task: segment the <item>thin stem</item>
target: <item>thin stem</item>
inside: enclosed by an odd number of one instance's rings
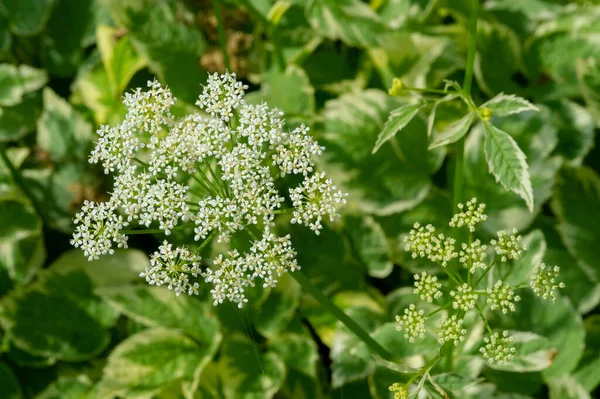
[[[476,50],[477,31],[478,17],[480,4],[479,0],[471,0],[471,14],[469,22],[469,33],[468,52],[465,77],[463,83],[463,91],[468,97],[471,93],[472,82],[474,67],[474,62]]]
[[[426,315],[426,318],[430,317],[451,306],[453,304],[450,302],[446,304],[431,312]]]
[[[485,269],[483,273],[476,281],[474,285],[476,288],[479,283],[487,274],[489,272],[496,262],[497,258],[494,258],[494,259],[490,265]]]
[[[392,355],[371,337],[368,332],[363,329],[360,325],[347,315],[338,307],[325,295],[300,271],[295,271],[290,274],[302,288],[316,299],[321,305],[327,309],[375,353],[384,359],[390,361],[392,360]]]
[[[220,4],[220,0],[213,0],[213,6],[216,18],[217,18],[217,27],[218,31],[219,43],[223,56],[224,64],[226,71],[231,72],[231,68],[229,56],[227,50],[227,43],[223,21],[223,18],[221,13]]]
[[[7,167],[8,168],[14,182],[28,198],[32,206],[38,215],[43,219],[43,215],[34,195],[29,189],[27,184],[20,173],[17,169],[12,163],[9,157],[8,157],[6,145],[0,142],[0,157]]]
[[[210,243],[216,234],[216,230],[215,230],[210,233],[210,234],[203,242],[199,247],[198,246],[194,252],[194,254],[196,254],[198,253]]]
[[[439,354],[434,357],[426,364],[421,369],[421,370],[412,377],[410,378],[406,384],[407,388],[408,387],[419,377],[425,373],[430,371],[437,363],[438,361],[442,359],[442,356]]]
[[[493,335],[493,332],[482,311],[478,304],[477,306],[476,304],[476,308],[481,319],[484,323],[486,327],[486,328],[490,334],[491,335]]]
[[[463,83],[463,92],[465,97],[470,97],[472,85],[477,36],[477,28],[479,9],[480,5],[478,0],[471,0],[471,14],[469,24],[469,34],[468,51],[465,77]],[[458,141],[454,170],[453,199],[453,204],[456,210],[458,210],[457,206],[461,199],[463,180],[464,158],[465,136]]]

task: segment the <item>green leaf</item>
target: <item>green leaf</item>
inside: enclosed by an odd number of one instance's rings
[[[81,375],[78,377],[60,377],[34,398],[36,399],[87,399],[92,386],[91,381],[85,375]]]
[[[114,254],[103,257],[97,260],[89,261],[80,249],[73,249],[63,253],[51,266],[52,270],[59,272],[77,269],[85,270],[91,280],[96,287],[101,287],[122,285],[133,282],[138,282],[142,279],[138,276],[145,268],[150,266],[148,256],[140,250],[134,249],[115,249]]]
[[[286,333],[279,335],[268,341],[268,345],[269,349],[280,356],[289,369],[293,369],[307,376],[317,378],[317,371],[318,363],[320,359],[318,349],[316,343],[306,330],[304,334]]]
[[[279,280],[276,287],[269,290],[269,294],[260,301],[256,303],[256,310],[253,314],[254,325],[261,334],[267,338],[271,338],[284,331],[294,316],[297,310],[300,301],[301,289],[291,276],[284,274]]]
[[[490,172],[495,176],[496,180],[506,189],[514,192],[524,199],[530,211],[533,212],[533,192],[526,157],[513,138],[509,135],[488,122],[484,122],[485,136],[485,153]]]
[[[583,97],[587,105],[588,109],[595,119],[596,126],[600,127],[600,68],[597,60],[580,60],[577,64],[577,75],[581,88]]]
[[[493,369],[521,373],[540,371],[547,369],[552,365],[554,357],[557,353],[546,338],[533,333],[517,331],[511,331],[510,335],[514,340],[514,344],[516,352],[512,360],[502,365],[495,363],[492,364],[488,363],[487,366]]]
[[[377,14],[366,4],[358,0],[311,0],[306,7],[306,11],[307,17],[312,27],[324,36],[333,40],[339,39],[351,46],[361,47],[376,46],[379,33],[383,30],[383,26]]]
[[[92,282],[84,271],[77,269],[61,273],[50,270],[40,273],[38,280],[24,288],[15,290],[0,302],[0,325],[7,331],[16,347],[33,355],[68,361],[80,361],[93,358],[108,345],[110,338],[107,328],[114,324],[116,315],[111,309],[92,293],[93,287]]]
[[[600,384],[600,316],[596,315],[593,315],[585,319],[586,335],[586,349],[582,360],[573,374],[573,377],[588,391],[594,391]]]
[[[475,117],[474,112],[470,112],[460,119],[448,125],[445,130],[435,135],[433,142],[429,145],[428,149],[430,150],[438,147],[443,146],[454,143],[461,139],[468,131]]]
[[[115,39],[116,35],[116,30],[105,25],[101,25],[97,27],[97,42],[100,52],[103,64],[107,74],[113,96],[118,98],[123,92],[136,72],[140,70],[146,66],[146,60],[139,56],[134,49],[128,36],[123,37],[119,39]]]
[[[37,120],[41,111],[41,96],[37,93],[31,93],[24,96],[21,102],[14,106],[3,108],[0,114],[0,141],[9,141],[18,140],[35,130]]]
[[[600,209],[598,205],[600,201],[600,177],[591,169],[587,167],[575,168],[564,167],[560,172],[555,189],[555,193],[551,206],[559,221],[558,230],[565,245],[573,257],[585,265],[596,281],[600,281],[600,260],[597,255],[598,245],[600,241],[600,231],[597,224],[600,219]]]
[[[0,361],[0,384],[2,396],[3,399],[22,399],[23,397],[22,391],[19,382],[17,378],[10,368],[5,363]]]
[[[143,331],[129,337],[118,345],[110,354],[102,377],[96,389],[98,398],[113,398],[117,396],[131,398],[150,398],[158,394],[171,384],[181,380],[193,380],[196,373],[200,373],[210,360],[214,352],[214,348],[204,345],[200,345],[177,330],[161,328],[156,328]]]
[[[43,39],[44,43],[44,49],[45,65],[48,72],[53,75],[63,77],[69,77],[75,74],[84,57],[84,47],[88,44],[86,42],[88,31],[94,31],[97,17],[97,8],[102,7],[94,0],[80,0],[76,1],[66,0],[56,0],[56,4],[48,21]],[[65,29],[66,25],[70,29]]]
[[[43,90],[44,109],[41,116],[38,121],[37,137],[37,141],[40,148],[48,152],[50,159],[54,162],[64,162],[70,160],[85,160],[89,153],[93,140],[92,126],[78,113],[73,109],[69,103],[54,93],[49,87]]]
[[[0,14],[4,14],[8,18],[10,31],[20,36],[33,36],[43,29],[53,7],[55,0],[0,0]]]
[[[586,389],[574,378],[568,375],[564,375],[559,378],[554,378],[548,382],[549,392],[549,399],[590,399],[592,398]]]
[[[186,18],[182,8],[177,3],[169,2],[158,2],[151,0],[134,1],[110,1],[111,13],[116,20],[130,32],[131,41],[138,52],[148,60],[149,69],[159,77],[162,82],[169,86],[175,96],[192,104],[198,96],[201,89],[199,83],[206,81],[206,73],[200,66],[200,58],[206,47],[206,41],[197,24],[192,23]]]
[[[285,113],[286,121],[290,124],[290,119],[299,119],[306,123],[311,123],[315,113],[315,103],[314,90],[306,74],[302,69],[295,65],[288,65],[285,71],[280,71],[278,67],[273,67],[268,73],[260,91],[251,96],[252,100],[259,100],[254,102],[260,103],[265,102],[272,107],[276,107]]]
[[[272,352],[262,353],[258,352],[254,342],[249,342],[243,337],[236,335],[225,340],[221,348],[218,366],[225,399],[247,399],[272,398],[279,389],[285,376],[285,365],[279,356]]]
[[[98,288],[95,292],[118,311],[138,322],[151,327],[164,327],[181,330],[201,343],[206,343],[210,350],[215,351],[221,338],[218,321],[212,312],[212,305],[206,301],[202,302],[194,298],[186,296],[175,296],[171,291],[158,287],[153,287],[146,285],[122,285],[118,286]]]
[[[491,324],[501,328],[531,332],[547,338],[552,346],[556,349],[556,355],[552,361],[552,365],[541,373],[546,382],[572,372],[577,366],[583,353],[585,336],[585,331],[581,317],[575,310],[570,302],[564,297],[558,298],[555,303],[543,300],[535,296],[529,291],[521,291],[520,295],[522,300],[518,304],[516,312],[501,317],[496,315],[492,316],[496,320]]]
[[[18,104],[22,97],[23,93],[17,68],[10,64],[0,64],[0,106],[8,106]]]
[[[595,134],[595,130],[596,126],[592,115],[588,109],[566,99],[559,101],[554,101],[548,103],[552,111],[552,122],[554,126],[558,128],[558,134],[559,142],[556,149],[556,153],[561,155],[572,165],[580,165],[594,146]]]
[[[483,104],[480,108],[487,108],[492,112],[492,116],[502,116],[529,111],[540,111],[537,107],[525,99],[512,94],[508,95],[501,93],[490,100]]]
[[[0,226],[0,263],[0,269],[4,269],[13,282],[17,285],[21,285],[30,281],[44,262],[46,255],[42,233],[42,222],[31,206],[26,202],[10,197],[0,197],[0,214],[3,220]]]
[[[346,229],[349,233],[355,250],[356,250],[359,260],[367,267],[367,271],[370,276],[378,278],[386,278],[392,271],[393,267],[393,263],[390,258],[389,250],[389,246],[386,235],[381,226],[374,218],[367,216],[365,217],[348,217],[346,220],[347,227]]]
[[[393,137],[410,122],[423,107],[427,105],[427,103],[421,102],[414,104],[406,104],[394,110],[390,113],[383,129],[378,137],[372,152],[374,155],[382,145]]]

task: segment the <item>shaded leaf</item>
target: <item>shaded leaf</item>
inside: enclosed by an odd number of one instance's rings
[[[0,197],[0,215],[2,215],[2,223],[0,223],[0,269],[4,269],[13,282],[17,285],[21,285],[30,281],[44,262],[46,255],[42,233],[42,223],[32,206],[18,199],[10,197]]]
[[[381,132],[378,137],[373,149],[373,153],[377,152],[382,145],[393,137],[409,123],[426,104],[427,103],[418,103],[414,104],[406,104],[392,111],[391,112]]]
[[[433,142],[429,145],[428,149],[430,150],[438,147],[443,146],[454,143],[461,139],[468,131],[476,115],[472,112],[470,112],[460,119],[448,125],[445,130],[442,131],[435,135]]]
[[[74,110],[68,102],[61,98],[49,88],[43,90],[44,109],[41,116],[38,121],[37,138],[38,145],[44,150],[48,152],[51,160],[55,162],[62,162],[70,160],[85,160],[88,156],[93,138],[92,131],[92,127],[81,115]]]
[[[129,337],[118,345],[110,354],[102,378],[96,388],[96,398],[113,398],[117,396],[132,398],[151,398],[176,381],[194,379],[194,374],[207,365],[213,354],[214,348],[204,345],[200,345],[177,330],[161,328],[156,328],[143,331]]]
[[[2,398],[7,399],[22,399],[23,397],[22,391],[18,380],[16,376],[8,366],[8,365],[0,361],[0,383]]]
[[[22,36],[32,36],[42,30],[49,16],[55,0],[0,0],[0,14],[4,14],[8,18],[9,28],[14,34]]]
[[[212,305],[208,302],[202,302],[193,297],[185,296],[175,296],[173,292],[159,287],[153,287],[146,285],[122,285],[100,288],[95,292],[118,311],[143,324],[152,327],[164,327],[183,330],[187,334],[200,342],[205,343],[214,351],[220,340],[219,324],[212,311]]]
[[[308,19],[313,28],[329,39],[339,39],[351,46],[364,47],[377,45],[377,36],[382,31],[383,27],[378,15],[366,4],[357,0],[311,0],[307,5],[306,11]]]

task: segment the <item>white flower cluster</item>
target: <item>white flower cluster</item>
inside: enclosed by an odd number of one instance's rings
[[[440,289],[442,285],[438,281],[437,276],[433,276],[425,272],[422,272],[421,275],[417,274],[414,275],[414,287],[414,293],[420,295],[421,299],[425,300],[430,303],[434,300],[442,296]]]
[[[484,338],[485,345],[479,349],[483,356],[491,363],[497,363],[498,365],[502,365],[513,359],[516,349],[513,345],[514,341],[514,338],[509,336],[508,331],[504,331],[501,337],[499,333],[494,333],[493,335]]]
[[[475,232],[475,225],[484,221],[487,220],[487,215],[484,214],[485,208],[485,204],[481,204],[477,205],[477,198],[474,198],[466,203],[466,210],[464,204],[458,204],[458,207],[461,213],[454,215],[449,223],[449,227],[459,227],[466,226],[470,232]]]
[[[558,282],[557,279],[560,269],[558,266],[550,267],[543,263],[534,268],[530,281],[530,286],[535,294],[543,299],[549,299],[554,303],[556,299],[556,294],[559,288],[564,288],[565,284],[562,282]]]
[[[485,261],[486,253],[487,246],[481,244],[480,240],[476,240],[468,245],[464,243],[461,244],[462,249],[459,253],[459,262],[462,263],[465,268],[468,268],[470,273],[474,273],[478,269],[485,269],[486,265],[484,261]]]
[[[178,296],[182,293],[186,293],[189,295],[198,294],[199,283],[190,281],[190,275],[197,278],[200,273],[200,267],[201,257],[191,252],[185,247],[179,247],[173,248],[172,244],[165,240],[155,253],[150,258],[150,267],[140,274],[140,277],[144,277],[149,284],[158,286],[165,285]]]
[[[425,324],[426,318],[423,310],[418,310],[414,304],[410,304],[408,308],[405,309],[402,317],[396,316],[397,325],[396,329],[399,331],[404,331],[404,337],[410,342],[414,342],[415,338],[424,338],[426,330]]]
[[[520,301],[520,296],[516,295],[511,285],[502,282],[502,280],[498,280],[495,284],[493,288],[488,288],[487,291],[488,295],[487,302],[490,306],[491,310],[501,309],[502,313],[506,314],[510,311],[512,312],[516,311],[516,307],[514,303]]]
[[[486,313],[498,310],[505,314],[516,311],[516,304],[522,298],[514,292],[527,286],[525,282],[512,285],[501,280],[492,281],[499,275],[509,276],[511,271],[504,269],[513,266],[505,263],[519,259],[527,249],[526,245],[521,244],[521,237],[515,228],[511,232],[499,231],[496,238],[490,241],[493,252],[473,235],[477,225],[487,219],[485,212],[485,204],[477,204],[477,199],[473,198],[465,204],[458,204],[459,212],[452,217],[449,223],[450,227],[466,227],[468,231],[468,243],[461,243],[458,253],[455,248],[456,239],[436,232],[435,226],[415,223],[409,233],[404,238],[405,250],[411,253],[413,259],[425,258],[442,266],[442,272],[448,276],[448,280],[440,281],[438,277],[423,271],[414,275],[414,292],[424,301],[431,303],[442,296],[441,287],[446,286],[449,290],[449,297],[444,297],[437,308],[426,315],[412,304],[405,310],[402,317],[396,316],[399,326],[405,333],[405,337],[411,342],[425,331],[425,319],[449,308],[454,309],[452,316],[445,313],[438,325],[438,342],[443,345],[449,342],[457,346],[465,339],[467,331],[462,325],[467,313],[475,310],[486,327],[490,329]],[[564,283],[558,281],[559,266],[549,267],[542,263],[534,269],[529,282],[530,287],[536,295],[554,302],[559,289],[565,287]],[[501,335],[496,333],[485,339],[485,344],[480,350],[490,363],[497,363],[501,364],[510,360],[516,351],[512,346],[513,339],[505,332]],[[499,264],[503,267],[500,271],[493,267]],[[486,288],[481,288],[485,282]],[[454,258],[458,259],[452,264]]]
[[[490,244],[494,246],[496,253],[501,256],[501,261],[506,262],[509,260],[515,260],[521,257],[524,251],[528,247],[520,245],[521,237],[515,227],[510,234],[503,230],[498,232],[498,240],[491,240]]]
[[[175,117],[170,108],[177,102],[169,90],[155,81],[148,82],[148,91],[138,89],[125,95],[124,101],[127,111],[124,121],[116,127],[102,126],[98,132],[99,137],[89,162],[102,165],[104,173],[115,173],[115,183],[109,200],[104,203],[87,202],[75,218],[76,229],[71,241],[74,246],[82,248],[89,260],[113,252],[113,247],[127,247],[126,228],[149,227],[156,228],[168,235],[175,229],[187,226],[194,229],[196,241],[215,239],[229,244],[232,235],[239,231],[264,231],[263,239],[257,239],[248,255],[239,253],[233,248],[229,256],[215,258],[213,270],[199,272],[190,262],[189,269],[184,269],[182,261],[198,262],[195,257],[187,259],[189,250],[164,244],[153,258],[153,265],[142,274],[152,284],[165,285],[179,293],[196,293],[195,281],[184,279],[200,276],[214,285],[213,294],[216,304],[226,299],[241,304],[245,302],[244,288],[260,277],[266,286],[274,286],[281,274],[298,268],[289,237],[279,238],[269,230],[277,214],[292,213],[292,223],[303,224],[319,234],[324,219],[333,220],[338,217],[337,207],[345,202],[345,196],[323,172],[315,172],[315,158],[325,150],[311,136],[306,125],[290,131],[286,130],[282,112],[264,105],[249,105],[243,100],[247,86],[236,80],[235,74],[211,74],[196,104],[200,110],[184,117]],[[300,184],[289,189],[288,195],[279,192],[276,181],[285,175],[298,175]],[[291,208],[283,209],[284,202],[291,203]]]
[[[474,292],[474,289],[467,283],[465,283],[459,286],[458,286],[456,291],[451,291],[450,295],[453,299],[452,305],[454,309],[460,309],[464,311],[467,311],[475,308],[476,302],[478,298],[478,294]]]
[[[460,342],[464,341],[467,331],[466,329],[462,328],[463,320],[454,315],[450,317],[446,314],[445,314],[438,325],[439,330],[438,339],[438,343],[443,344],[446,342],[452,342],[456,346],[458,346]]]
[[[417,221],[414,225],[408,236],[404,237],[405,244],[405,250],[412,253],[412,259],[419,257],[426,258],[440,265],[445,268],[450,261],[458,256],[455,250],[455,238],[447,237],[441,233],[435,235],[435,227],[430,224],[422,227]]]

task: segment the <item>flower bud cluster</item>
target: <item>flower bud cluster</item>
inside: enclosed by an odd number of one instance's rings
[[[497,255],[501,256],[501,261],[506,262],[509,260],[515,260],[521,257],[524,251],[528,247],[520,245],[521,237],[518,233],[517,229],[515,227],[510,234],[503,230],[498,232],[498,240],[491,240],[490,243],[494,248]]]
[[[459,212],[452,217],[449,226],[457,228],[467,227],[468,233],[468,243],[460,243],[460,251],[455,251],[456,239],[447,235],[437,233],[435,226],[416,223],[404,239],[406,251],[411,253],[413,259],[426,258],[441,266],[448,279],[443,279],[423,271],[414,275],[414,292],[424,301],[431,303],[438,299],[439,306],[427,315],[414,304],[405,309],[403,316],[395,316],[398,323],[397,329],[403,331],[405,338],[412,342],[416,339],[424,338],[427,320],[440,311],[444,312],[442,318],[437,324],[437,339],[440,345],[451,343],[457,347],[466,338],[467,330],[463,324],[467,313],[475,311],[490,333],[480,351],[489,362],[502,364],[511,360],[517,350],[513,346],[514,339],[506,332],[493,334],[485,313],[492,311],[498,311],[504,314],[516,311],[516,303],[522,299],[515,291],[527,287],[526,282],[514,285],[501,280],[492,281],[492,277],[500,274],[510,276],[510,265],[501,265],[500,273],[493,266],[518,260],[527,248],[521,242],[522,238],[514,228],[511,232],[499,231],[496,238],[490,241],[490,249],[473,235],[476,226],[487,219],[485,212],[485,204],[478,204],[475,197],[465,204],[458,204]],[[529,284],[534,293],[544,299],[555,301],[559,289],[566,285],[558,281],[558,266],[549,267],[542,263],[534,269]]]
[[[412,259],[419,257],[426,258],[440,265],[445,268],[450,261],[458,256],[455,250],[455,239],[451,237],[446,237],[443,233],[435,234],[435,227],[431,225],[421,226],[417,221],[409,233],[404,239],[405,243],[405,250],[412,253]]]
[[[419,295],[421,299],[425,300],[430,303],[434,300],[442,296],[441,287],[441,283],[438,282],[437,276],[433,276],[425,272],[420,273],[422,274],[415,274],[414,277],[415,280],[414,285],[414,293]]]
[[[513,359],[516,349],[513,345],[514,341],[514,338],[509,336],[508,331],[504,331],[501,337],[499,333],[495,333],[488,337],[484,338],[485,345],[479,349],[480,351],[485,358],[487,358],[490,363],[495,363],[499,365],[503,365]]]
[[[470,232],[475,232],[475,226],[483,221],[487,220],[487,215],[484,214],[485,210],[485,204],[481,204],[477,205],[477,198],[474,198],[466,203],[466,208],[464,204],[459,204],[458,207],[460,211],[458,214],[454,215],[449,223],[449,227],[462,227],[464,226],[468,228]]]
[[[102,203],[87,202],[75,218],[76,227],[71,244],[81,248],[90,260],[113,252],[113,246],[127,247],[127,228],[150,227],[158,229],[168,236],[176,229],[186,227],[193,229],[195,241],[217,240],[230,246],[230,254],[217,256],[211,269],[199,270],[200,258],[192,255],[187,248],[174,248],[166,241],[153,256],[151,266],[142,274],[152,285],[166,285],[177,293],[197,294],[196,276],[213,285],[212,295],[216,304],[228,300],[241,305],[246,302],[245,289],[260,278],[264,286],[273,287],[283,273],[299,269],[289,237],[278,237],[271,229],[277,214],[292,213],[292,223],[304,224],[319,235],[324,220],[334,221],[339,215],[336,207],[345,203],[345,196],[323,172],[315,172],[315,159],[325,150],[309,133],[309,128],[303,125],[290,131],[285,128],[283,113],[264,104],[254,105],[245,102],[244,97],[247,86],[237,80],[235,74],[215,74],[210,75],[196,104],[199,110],[183,117],[175,117],[170,110],[176,101],[169,89],[161,86],[156,80],[148,82],[148,90],[137,89],[125,95],[123,101],[127,110],[125,120],[118,126],[103,126],[98,130],[99,137],[89,162],[100,164],[106,173],[115,173],[115,183],[109,201]],[[231,236],[240,231],[264,231],[262,238],[255,239],[249,253],[241,253],[231,246]],[[277,180],[286,175],[296,175],[298,184],[285,191],[278,188]],[[283,210],[284,202],[290,203],[293,207]]]
[[[543,299],[549,299],[554,303],[556,299],[556,294],[559,288],[565,288],[565,283],[556,281],[560,270],[559,266],[550,267],[543,263],[534,269],[534,270],[530,280],[530,284],[531,288],[535,294]]]

